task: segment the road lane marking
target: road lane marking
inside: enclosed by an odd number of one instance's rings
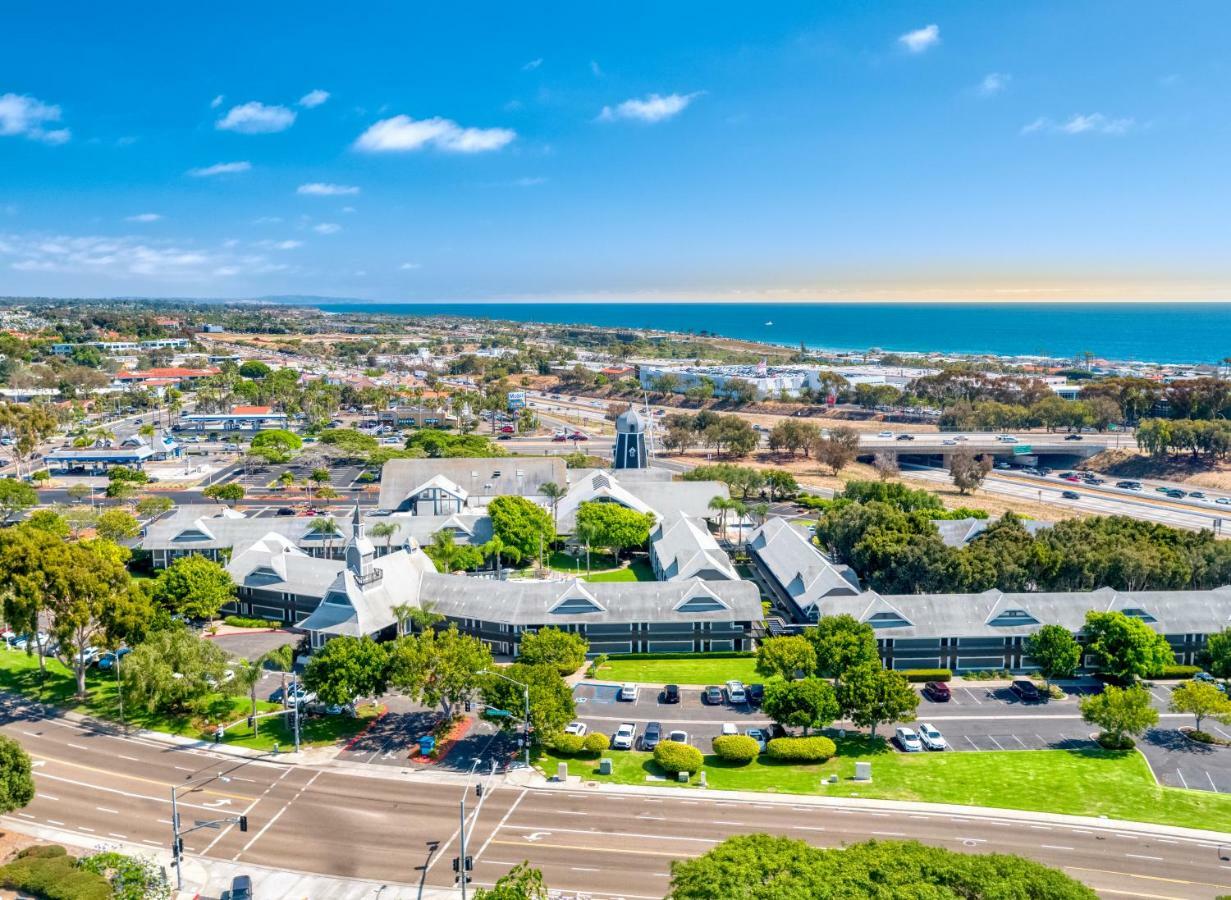
[[[736,821],[718,820],[713,820],[713,824],[724,825],[738,827],[746,827],[746,823]]]
[[[108,836],[120,839],[127,840],[127,836],[123,834],[113,833],[108,833]]]
[[[51,824],[55,825],[64,826],[65,823],[61,821],[52,819],[47,819],[46,821]]]
[[[1231,889],[1231,885],[1225,884],[1196,881],[1152,875],[1139,874],[1110,870],[1069,866],[1064,866],[1066,870],[1081,871],[1147,880],[1164,882],[1177,884],[1206,886],[1224,890]]]
[[[1047,849],[1071,851],[1075,849],[1071,846],[1059,845],[1050,845],[1044,844],[1040,847]]]
[[[588,872],[592,873],[596,872],[600,872],[601,870],[597,868],[581,867],[570,867],[571,871],[582,872]]]
[[[90,748],[86,747],[82,745],[70,742],[66,742],[66,745],[71,748],[85,751],[89,752]]]
[[[168,790],[172,787],[179,787],[177,783],[111,771],[71,761],[31,754],[34,759],[91,772],[102,775],[109,779],[120,778],[151,784]],[[249,801],[251,797],[204,788],[193,788],[191,793],[199,793],[245,801]],[[80,782],[39,771],[34,774],[38,776],[105,790],[100,785],[93,785],[87,782]],[[185,771],[197,771],[192,768]]]
[[[18,811],[17,815],[24,818],[31,819],[35,819],[35,816],[27,813],[19,812]]]
[[[566,845],[552,844],[539,842],[534,845],[539,848],[560,849],[575,851],[583,851],[589,853],[610,853],[641,856],[650,856],[670,858],[678,858],[678,854],[660,851],[648,850],[634,850],[621,848],[578,845]],[[525,841],[512,841],[494,840],[490,843],[526,848]],[[710,843],[720,843],[717,841],[710,841]]]
[[[118,815],[120,811],[110,808],[106,807],[96,806],[97,811],[109,813]]]
[[[801,825],[793,825],[789,827],[795,830],[805,830],[823,832],[827,829],[821,827]]]
[[[244,846],[232,859],[233,862],[238,860],[241,855],[249,850],[264,834],[290,807],[304,792],[308,790],[311,786],[324,771],[319,769],[298,791],[295,795],[286,802],[282,807]]]
[[[639,838],[661,841],[681,841],[712,844],[722,843],[720,839],[716,839],[664,834],[653,834],[630,832],[616,832],[561,828],[552,828],[549,833],[572,834],[602,837],[616,837]],[[545,833],[536,826],[507,825],[503,828],[516,831],[528,831],[532,833]],[[536,840],[536,846],[547,846]],[[519,842],[507,842],[516,845]]]
[[[1130,853],[1126,853],[1125,857],[1154,861],[1164,861],[1163,857]]]
[[[160,842],[149,839],[142,839],[142,842],[155,846],[161,846]]]
[[[40,792],[37,796],[41,799],[54,801],[58,801],[61,799],[59,797]]]
[[[475,856],[476,860],[480,858],[497,833],[505,827],[506,823],[529,791],[524,788],[514,801],[483,844]]]
[[[136,757],[129,756],[121,754],[118,754],[118,757],[127,761],[140,762]]]
[[[242,810],[241,815],[248,815],[293,769],[287,766],[276,780],[270,783],[262,793],[249,804],[246,808]],[[203,855],[208,854],[212,848],[230,832],[235,826],[235,822],[229,822],[204,849]]]
[[[1188,787],[1187,783],[1182,773],[1178,768],[1175,773],[1181,781],[1182,785],[1186,790]]]
[[[897,832],[871,831],[870,834],[880,836],[906,837],[905,833]]]
[[[159,797],[140,794],[109,787],[76,781],[39,772],[38,777],[73,784],[93,790],[116,794],[129,798],[147,800],[160,803],[170,804],[170,797]],[[178,800],[180,807],[207,810],[217,812],[215,808],[189,803],[183,800]],[[44,799],[49,799],[44,795]]]
[[[1213,779],[1208,770],[1206,770],[1205,773],[1209,782],[1211,786],[1211,789],[1218,793],[1219,791],[1214,782]]]

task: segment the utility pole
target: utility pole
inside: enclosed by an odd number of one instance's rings
[[[120,667],[122,657],[118,647],[115,653],[114,658],[116,674],[117,692],[117,696],[119,704],[119,711],[123,732],[127,735],[127,730],[123,707],[123,694]]]
[[[467,900],[467,884],[468,880],[467,863],[465,794],[459,801],[460,815],[460,855],[458,868],[461,887],[461,894],[462,900]]]

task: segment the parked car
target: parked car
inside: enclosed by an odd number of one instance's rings
[[[721,705],[723,702],[723,694],[722,689],[714,685],[706,687],[702,693],[702,702],[706,705]]]
[[[611,739],[610,745],[612,749],[618,749],[629,750],[633,749],[635,743],[636,727],[635,723],[622,723],[613,735]]]
[[[924,686],[922,693],[931,700],[935,702],[948,702],[951,698],[951,690],[949,685],[943,682],[927,682]]]
[[[116,665],[117,659],[121,660],[131,652],[131,648],[125,647],[121,647],[116,651],[104,653],[98,660],[97,665],[100,670],[109,671]]]
[[[637,743],[638,749],[645,751],[652,751],[662,739],[662,728],[661,723],[654,721],[647,723]]]
[[[231,887],[228,896],[228,900],[253,900],[252,883],[250,876],[246,875],[238,875],[232,878]]]
[[[748,702],[754,706],[760,706],[764,699],[764,685],[760,683],[755,683],[747,686],[746,690]]]
[[[280,507],[276,509],[275,515],[280,517],[295,516],[296,514],[295,510],[289,507]]]
[[[896,729],[894,740],[903,752],[922,752],[923,745],[917,733],[911,728],[902,726]]]
[[[1015,695],[1023,702],[1040,702],[1043,698],[1041,693],[1034,683],[1025,679],[1019,679],[1013,681],[1010,687],[1011,692]]]
[[[636,702],[638,697],[638,686],[634,683],[624,683],[619,690],[618,699],[621,701]]]
[[[757,742],[760,752],[765,752],[768,741],[768,736],[766,732],[759,728],[750,728],[745,731],[746,736],[753,738]]]
[[[919,729],[919,737],[923,745],[927,750],[934,751],[943,751],[950,748],[940,731],[930,724],[924,722]]]
[[[585,736],[588,730],[588,726],[584,723],[575,721],[568,724],[564,729],[564,733],[581,736]]]
[[[673,730],[667,734],[667,740],[674,742],[685,744],[689,744],[689,736],[687,732],[682,730]]]
[[[736,705],[740,705],[747,702],[747,696],[743,683],[737,680],[731,680],[726,682],[726,688],[727,698],[730,703]]]
[[[738,727],[733,723],[727,722],[722,724],[721,729],[721,735],[726,736],[738,735]]]
[[[666,684],[660,697],[661,703],[672,704],[676,704],[680,702],[680,692],[677,684]]]

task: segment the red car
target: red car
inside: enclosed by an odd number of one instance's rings
[[[948,685],[942,682],[927,682],[923,689],[923,694],[931,700],[935,702],[948,702],[951,698],[951,691]]]
[[[552,439],[553,442],[564,442],[568,439],[566,435],[562,434],[555,434]]]

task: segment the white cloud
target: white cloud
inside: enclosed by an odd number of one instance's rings
[[[980,96],[987,97],[993,96],[999,93],[1005,89],[1011,79],[1011,75],[993,72],[986,75],[982,80],[977,88],[977,92]]]
[[[310,109],[324,104],[331,96],[329,92],[319,89],[314,89],[299,99],[298,105]]]
[[[218,130],[228,130],[246,134],[256,134],[281,132],[292,126],[297,114],[292,110],[282,106],[274,105],[269,106],[254,101],[232,107],[225,116],[215,122]]]
[[[591,60],[589,64],[590,69],[594,77],[599,78],[603,77],[603,72],[597,61]]]
[[[164,217],[160,214],[150,212],[133,215],[126,217],[125,221],[140,223],[149,223],[161,220]]]
[[[341,212],[348,214],[352,214],[356,212],[356,208],[352,206],[345,206],[341,208]]]
[[[1113,118],[1100,113],[1092,114],[1075,114],[1063,122],[1057,122],[1047,117],[1039,117],[1026,125],[1019,131],[1022,135],[1043,132],[1076,135],[1089,133],[1116,136],[1124,135],[1137,125],[1132,117]]]
[[[0,96],[0,136],[21,136],[51,144],[63,144],[71,138],[71,131],[66,128],[47,128],[48,125],[60,122],[62,114],[61,108],[57,105],[47,104],[30,96],[7,93]]]
[[[282,250],[291,250],[303,246],[302,242],[297,240],[285,240],[274,242],[272,245],[273,249]]]
[[[540,67],[543,62],[543,58],[537,58],[525,63],[522,67],[522,71],[532,71]]]
[[[331,196],[354,195],[360,193],[360,188],[356,186],[317,182],[301,184],[297,189],[297,193],[301,195],[320,196]]]
[[[402,264],[399,268],[404,271],[416,270],[421,268],[421,264],[412,262],[407,262]]]
[[[921,53],[940,42],[940,28],[935,24],[930,24],[925,27],[900,35],[897,41],[912,53]]]
[[[500,128],[484,129],[460,126],[454,121],[438,117],[418,121],[403,114],[374,123],[355,141],[354,148],[368,152],[407,152],[432,147],[447,152],[470,153],[498,150],[513,141],[517,136],[515,130]]]
[[[327,235],[333,234],[341,231],[341,226],[334,223],[321,223],[314,226],[312,230],[318,234]]]
[[[214,97],[210,103],[210,108],[215,109],[221,106],[225,99],[224,95],[220,94]]]
[[[513,185],[519,187],[531,187],[541,185],[547,183],[548,178],[539,176],[537,177],[522,177],[514,180]]]
[[[669,119],[677,115],[689,106],[693,101],[704,92],[694,92],[686,95],[676,94],[661,95],[653,93],[644,98],[635,98],[627,100],[614,107],[605,105],[598,118],[602,121],[632,120],[650,123],[655,123]]]
[[[187,174],[194,177],[205,177],[246,172],[251,169],[251,165],[247,160],[227,163],[218,163],[210,166],[188,170]]]
[[[262,216],[253,220],[253,224],[259,225],[266,224],[276,224],[284,221],[282,217],[274,216]]]

